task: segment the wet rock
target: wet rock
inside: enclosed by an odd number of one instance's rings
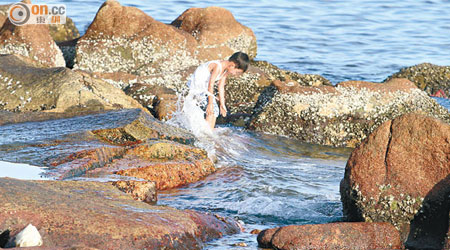
[[[204,150],[190,146],[168,141],[151,141],[122,148],[112,147],[103,147],[89,150],[85,150],[72,154],[65,158],[51,163],[52,169],[52,175],[61,179],[77,177],[96,177],[107,176],[113,174],[127,177],[131,177],[151,181],[156,183],[156,189],[160,190],[173,188],[195,182],[209,175],[215,171],[215,167]]]
[[[157,120],[147,113],[140,110],[130,110],[124,120],[112,128],[108,128],[93,130],[92,133],[96,135],[100,139],[113,145],[124,146],[137,143],[148,140],[156,140],[163,139],[175,141],[186,144],[193,144],[195,140],[195,137],[187,131],[176,127],[165,124]]]
[[[157,199],[157,195],[156,186],[155,182],[149,181],[136,181],[131,180],[127,181],[116,181],[111,184],[116,187],[120,190],[128,194],[132,194],[130,195],[136,200],[142,201],[151,204],[156,204]]]
[[[119,2],[112,0],[108,0],[100,7],[94,20],[90,25],[85,34],[78,40],[76,48],[76,56],[74,68],[94,72],[126,72],[135,75],[148,75],[171,72],[199,64],[194,55],[197,42],[190,34],[181,31],[172,26],[164,24],[155,20],[137,8],[121,6]]]
[[[235,52],[240,51],[248,54],[251,59],[256,58],[257,50],[256,38],[251,29],[237,22],[230,11],[220,7],[209,7],[205,8],[191,8],[182,13],[182,14],[170,24],[192,35],[198,43],[198,58],[202,61],[214,60],[219,58],[226,59]]]
[[[0,231],[10,230],[13,237],[29,223],[35,225],[41,233],[45,248],[59,248],[75,246],[79,249],[87,248],[112,249],[197,249],[204,247],[204,242],[230,234],[239,232],[238,224],[229,219],[224,222],[209,214],[186,210],[182,211],[164,206],[152,206],[142,202],[135,201],[128,195],[120,191],[109,184],[90,182],[26,181],[4,178],[0,180],[0,195],[2,202],[0,209]]]
[[[355,81],[341,83],[334,87],[328,86],[308,87],[292,82],[273,81],[273,86],[266,88],[260,97],[256,105],[248,128],[259,131],[296,138],[305,142],[324,145],[354,147],[360,143],[368,135],[384,122],[406,113],[415,111],[434,116],[450,123],[450,117],[448,111],[439,105],[424,92],[418,89],[406,79],[395,79],[383,84]]]
[[[0,90],[0,108],[4,110],[15,111],[36,111],[69,112],[103,110],[107,110],[123,108],[139,108],[144,109],[141,105],[131,98],[124,94],[122,90],[118,89],[103,81],[93,78],[88,75],[65,68],[38,68],[24,58],[16,55],[0,55]]]
[[[214,165],[208,157],[206,151],[193,147],[172,142],[158,142],[139,145],[130,149],[122,159],[118,159],[113,161],[107,168],[117,170],[114,174],[139,178],[156,182],[156,186],[158,190],[168,189],[196,182],[216,171]]]
[[[0,54],[17,54],[29,58],[38,64],[45,67],[65,67],[65,62],[61,51],[56,44],[50,34],[49,27],[46,25],[31,24],[19,26],[12,24],[7,18],[0,30]]]
[[[169,88],[162,86],[156,85],[152,85],[140,83],[136,83],[131,85],[124,89],[126,94],[132,97],[149,110],[154,116],[160,120],[166,120],[171,117],[172,113],[177,110],[177,105],[178,97],[175,91]]]
[[[349,221],[389,222],[399,229],[407,249],[442,249],[448,229],[450,184],[449,180],[450,168],[450,126],[440,120],[420,114],[407,114],[390,121],[385,122],[376,130],[357,148],[353,151],[347,163],[344,179],[341,182],[341,199],[343,204],[344,214]]]
[[[264,248],[272,248],[273,246],[271,241],[273,236],[280,228],[273,228],[269,229],[266,229],[260,232],[257,237],[258,245],[259,247]]]
[[[402,249],[399,233],[393,226],[387,223],[329,223],[331,224],[307,225],[295,225],[278,228],[275,230],[264,230],[258,237],[258,242],[261,247],[269,247],[275,249],[321,249],[325,250],[332,249],[368,249]]]
[[[414,83],[421,89],[425,91],[430,95],[434,94],[441,89],[445,92],[446,96],[450,94],[450,66],[440,66],[428,63],[424,63],[413,66],[402,68],[400,71],[387,78],[386,81],[387,81],[393,78],[406,78]]]

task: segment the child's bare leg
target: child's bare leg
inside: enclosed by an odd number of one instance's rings
[[[207,123],[208,123],[212,130],[213,129],[214,129],[216,121],[216,116],[215,118],[214,114],[210,114],[212,115],[207,115],[206,118]]]

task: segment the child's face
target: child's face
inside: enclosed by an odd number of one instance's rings
[[[234,75],[239,75],[243,73],[243,70],[235,67],[237,66],[233,63],[232,63],[230,67],[229,66],[228,71],[230,74],[236,76]]]

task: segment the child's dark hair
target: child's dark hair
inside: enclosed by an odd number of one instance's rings
[[[243,72],[246,72],[248,68],[249,60],[249,58],[247,54],[242,52],[235,52],[228,60],[236,64],[236,67],[243,70]]]

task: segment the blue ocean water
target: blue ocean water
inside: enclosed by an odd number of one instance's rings
[[[282,68],[304,73],[321,74],[334,83],[346,80],[381,81],[404,67],[426,62],[442,65],[450,65],[450,0],[410,0],[400,1],[350,0],[346,1],[326,0],[295,1],[291,0],[271,1],[242,1],[180,0],[154,1],[120,0],[121,5],[137,7],[160,22],[169,23],[190,7],[222,6],[231,11],[237,20],[254,31],[258,42],[258,60],[266,60]],[[246,132],[235,128],[229,128],[222,137],[234,151],[230,150],[220,156],[219,163],[220,171],[202,181],[187,187],[160,193],[159,204],[219,213],[239,219],[245,224],[246,232],[208,243],[208,249],[231,249],[234,243],[245,242],[248,246],[240,249],[256,249],[256,236],[249,234],[250,229],[260,229],[291,224],[320,223],[340,220],[342,215],[339,197],[339,182],[343,176],[345,164],[350,151],[346,149],[336,149],[303,144],[290,139]],[[47,3],[66,3],[68,16],[73,19],[81,33],[86,30],[103,1],[85,0],[53,1]],[[434,98],[442,105],[450,109],[450,100]],[[11,2],[2,0],[2,5]],[[238,146],[245,144],[245,148]]]
[[[450,57],[448,53],[450,46],[450,0],[412,0],[398,1],[376,0],[349,0],[345,1],[327,0],[296,1],[292,0],[271,1],[267,0],[255,1],[170,0],[166,1],[119,0],[122,5],[137,7],[160,22],[169,23],[178,17],[186,9],[194,7],[220,6],[229,9],[238,21],[252,29],[257,37],[258,45],[258,60],[266,60],[280,67],[302,73],[310,73],[323,75],[334,83],[346,80],[358,80],[381,81],[401,68],[425,62],[441,65],[450,65]],[[69,0],[65,1],[50,1],[67,4],[67,15],[74,20],[79,30],[83,33],[92,20],[103,1],[95,0]]]

